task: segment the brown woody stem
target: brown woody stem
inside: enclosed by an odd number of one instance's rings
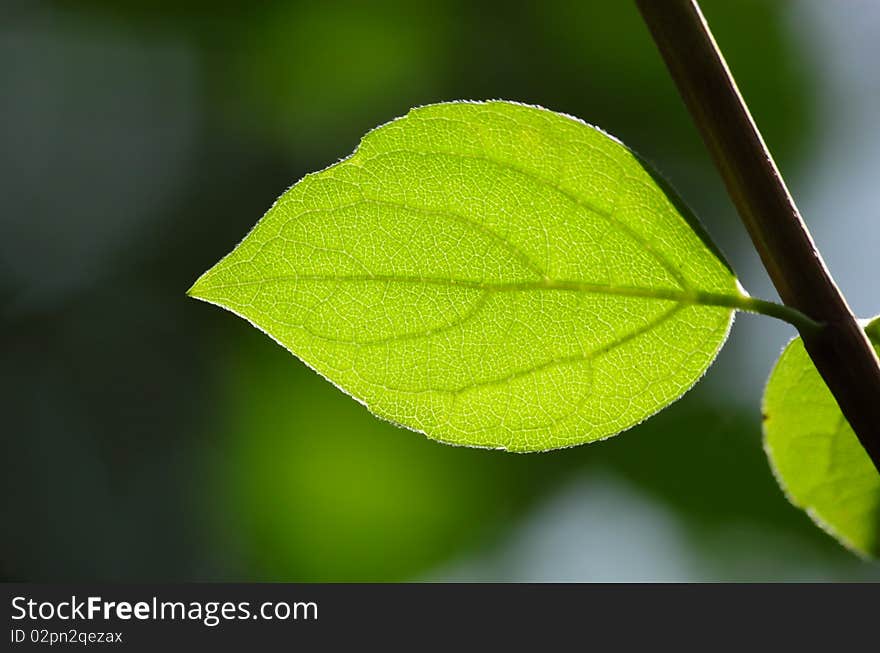
[[[823,325],[821,329],[801,332],[805,347],[867,453],[880,472],[880,361],[831,276],[753,120],[722,55],[695,0],[635,0],[639,10],[718,169],[766,269],[784,303]]]

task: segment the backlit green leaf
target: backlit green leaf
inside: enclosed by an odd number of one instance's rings
[[[283,195],[243,242],[197,281],[189,294],[233,311],[257,326],[377,415],[449,443],[528,451],[552,449],[601,439],[632,426],[678,398],[705,372],[725,339],[740,291],[731,271],[675,195],[629,149],[602,132],[567,116],[511,102],[441,104],[420,108],[369,133],[352,156],[326,170],[307,176]]]
[[[813,520],[849,548],[865,556],[880,557],[880,476],[811,361],[800,338],[796,338],[786,347],[770,376],[764,398],[764,433],[765,449],[776,477],[791,502],[806,511]],[[866,330],[876,349],[880,352],[880,319],[875,319]]]

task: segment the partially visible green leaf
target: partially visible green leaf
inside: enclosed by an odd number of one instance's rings
[[[800,338],[796,338],[786,347],[770,376],[764,398],[764,427],[765,449],[777,480],[793,504],[805,510],[815,522],[849,548],[865,556],[880,557],[880,476],[809,357]],[[880,319],[876,319],[865,329],[876,349],[880,352]]]
[[[445,442],[522,451],[547,450],[605,438],[634,425],[678,398],[704,373],[724,341],[740,291],[732,272],[676,197],[635,154],[613,138],[577,120],[542,109],[504,102],[440,104],[421,108],[368,134],[352,157],[300,181],[281,198],[236,249],[197,281],[189,294],[233,311],[253,323],[378,415]]]

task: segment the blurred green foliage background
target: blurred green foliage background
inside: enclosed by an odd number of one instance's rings
[[[0,273],[3,433],[0,574],[7,580],[737,580],[880,578],[878,569],[848,554],[786,502],[771,475],[760,444],[760,386],[791,330],[742,317],[730,345],[704,383],[664,413],[619,438],[570,450],[529,456],[447,447],[379,421],[241,320],[183,296],[196,276],[232,248],[279,194],[301,177],[350,153],[363,133],[419,104],[452,99],[513,99],[576,115],[618,136],[657,165],[696,209],[755,294],[769,289],[689,119],[631,2],[424,2],[420,0],[361,2],[90,0],[52,2],[6,0],[0,8]],[[704,0],[704,9],[765,137],[797,189],[821,150],[822,94],[828,91],[819,40],[810,37],[810,2]]]

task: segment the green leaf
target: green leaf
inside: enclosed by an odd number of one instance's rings
[[[775,476],[792,504],[805,510],[816,523],[853,551],[868,557],[880,557],[880,476],[809,357],[800,338],[796,338],[784,350],[770,376],[764,397],[764,437],[765,449]],[[876,319],[865,329],[880,354],[880,319]]]
[[[634,425],[678,398],[702,376],[726,338],[733,310],[743,298],[733,274],[680,201],[633,152],[608,135],[573,118],[542,109],[505,102],[439,104],[420,108],[369,133],[352,156],[302,180],[285,193],[237,248],[198,280],[189,293],[244,317],[379,416],[449,443],[524,451],[548,450],[605,438]]]

